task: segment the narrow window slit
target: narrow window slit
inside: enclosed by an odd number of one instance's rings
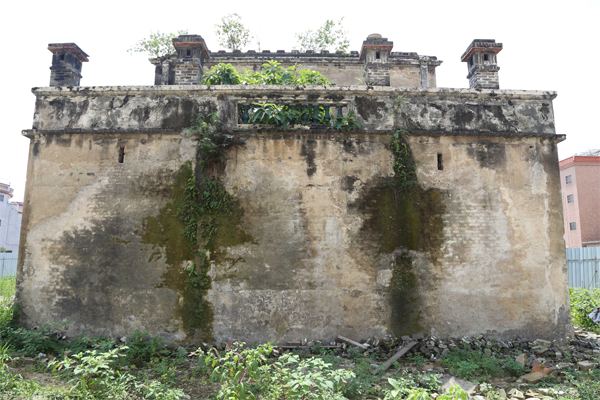
[[[380,59],[381,57],[380,52],[376,52],[376,59]]]
[[[443,157],[441,153],[440,153],[438,154],[437,155],[437,164],[438,170],[443,170]]]
[[[124,160],[125,151],[124,153],[124,147],[120,147],[118,157],[118,162],[123,164]]]

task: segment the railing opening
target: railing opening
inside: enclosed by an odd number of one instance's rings
[[[288,126],[315,125],[333,126],[335,128],[361,126],[355,121],[355,115],[353,111],[348,112],[346,104],[281,104],[262,102],[264,103],[247,103],[238,105],[238,124],[251,124],[274,125],[282,126],[285,130]]]

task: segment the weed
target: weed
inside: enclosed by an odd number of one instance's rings
[[[446,392],[437,398],[437,400],[467,400],[470,398],[469,397],[468,393],[459,386],[455,384],[453,384]]]
[[[573,324],[591,331],[600,334],[600,325],[594,323],[588,315],[600,304],[600,289],[590,289],[588,290],[580,288],[570,288],[571,314]]]
[[[435,392],[439,390],[442,385],[442,381],[439,379],[441,375],[435,374],[423,374],[418,380],[419,385],[427,390],[431,392]]]
[[[411,392],[417,385],[413,377],[407,373],[403,373],[398,379],[388,378],[388,382],[392,388],[387,388],[383,391],[385,396],[384,400],[396,400],[403,399],[411,393]]]
[[[408,395],[405,400],[430,400],[431,398],[426,390],[422,389],[417,389],[415,390],[410,390]]]
[[[143,363],[151,361],[154,358],[168,355],[168,351],[163,348],[165,344],[161,338],[156,336],[150,337],[147,332],[141,332],[136,330],[128,342],[128,349],[125,353],[126,355],[126,359],[130,364],[134,364],[140,367]]]
[[[408,360],[413,363],[418,367],[422,367],[428,359],[422,354],[420,353],[412,353],[405,357]]]
[[[468,347],[462,347],[464,348],[454,349],[447,354],[441,357],[441,361],[443,365],[451,369],[451,372],[463,379],[472,379],[475,377],[484,377],[508,375],[514,376],[518,376],[522,374],[523,370],[517,362],[509,358],[502,360],[492,356],[487,356],[483,353],[479,351],[475,351]]]

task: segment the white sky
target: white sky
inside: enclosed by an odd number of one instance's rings
[[[31,128],[35,99],[30,88],[49,85],[51,54],[47,49],[48,43],[75,42],[90,56],[90,63],[84,63],[81,86],[153,85],[154,68],[143,54],[130,55],[126,50],[153,30],[169,33],[186,28],[189,33],[203,35],[211,52],[221,49],[214,34],[214,25],[226,14],[237,12],[255,35],[260,34],[261,48],[271,50],[291,50],[296,44],[295,34],[321,26],[326,20],[344,17],[344,25],[349,34],[350,50],[360,50],[361,43],[370,33],[379,33],[395,43],[393,51],[413,51],[423,55],[436,56],[445,62],[437,69],[437,87],[468,87],[466,63],[459,62],[461,55],[474,38],[493,39],[505,45],[498,58],[501,89],[551,90],[559,92],[554,104],[557,133],[567,135],[567,140],[559,145],[559,158],[563,159],[590,148],[600,148],[600,133],[595,121],[600,112],[599,56],[600,26],[600,0],[438,1],[363,1],[329,2],[308,0],[298,1],[129,1],[6,1],[0,16],[0,37],[4,38],[0,75],[3,89],[0,98],[0,182],[11,183],[15,190],[13,201],[22,201],[24,196],[29,140],[21,135],[21,130]],[[255,40],[247,49],[258,49]]]

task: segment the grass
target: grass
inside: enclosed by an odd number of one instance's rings
[[[6,299],[11,298],[15,295],[16,279],[17,278],[13,275],[6,276],[0,277],[0,298]]]
[[[523,375],[525,372],[521,366],[512,358],[505,358],[501,359],[494,356],[489,356],[478,350],[474,350],[469,347],[465,347],[452,350],[441,358],[442,365],[449,368],[452,374],[464,379],[471,380],[478,378],[488,379],[494,377],[503,377],[508,376],[517,377]]]
[[[264,359],[251,368],[264,368],[262,375],[254,375],[265,381],[261,386],[250,380],[246,386],[217,379],[214,366],[205,364],[206,356],[190,357],[184,349],[166,345],[159,337],[148,337],[146,332],[134,332],[126,346],[119,346],[113,338],[80,336],[67,341],[58,340],[51,334],[61,326],[43,326],[35,330],[21,329],[12,322],[15,311],[12,300],[15,292],[15,277],[0,278],[0,399],[131,399],[182,399],[185,391],[192,398],[216,399],[219,391],[225,398],[244,400],[249,398],[238,391],[248,389],[259,398],[269,395],[278,396],[282,390],[308,382],[306,371],[310,371],[310,384],[296,394],[310,397],[313,385],[320,385],[323,396],[332,400],[377,398],[386,400],[431,399],[430,394],[439,393],[440,376],[403,368],[405,363],[409,366],[422,366],[427,360],[419,353],[412,353],[395,363],[385,374],[381,371],[373,375],[375,354],[370,355],[357,348],[349,349],[346,358],[320,345],[307,349]],[[439,361],[455,376],[482,383],[497,378],[518,377],[526,372],[512,359],[486,355],[478,349],[465,347],[452,350]],[[580,371],[573,369],[561,377],[545,379],[542,386],[566,393],[556,399],[596,400],[600,398],[600,370]],[[572,307],[579,319],[573,319],[579,325],[589,312],[590,304],[600,304],[596,299],[600,292],[578,290],[571,293]],[[56,357],[55,362],[48,364],[38,361],[33,365],[24,365],[22,356],[35,357],[40,352]],[[481,390],[488,399],[499,399],[495,386],[488,384]],[[295,400],[294,393],[288,392],[285,399]],[[247,348],[253,352],[262,346],[253,345]],[[74,353],[71,357],[64,357],[65,349]],[[223,361],[227,357],[225,352],[218,352]],[[453,395],[447,395],[451,400],[460,398]],[[332,385],[338,389],[333,392],[328,388]],[[283,379],[287,384],[280,386]]]
[[[589,317],[589,315],[595,308],[600,306],[600,289],[592,289],[570,288],[571,314],[573,324],[593,332],[600,334],[600,326],[592,321]]]

